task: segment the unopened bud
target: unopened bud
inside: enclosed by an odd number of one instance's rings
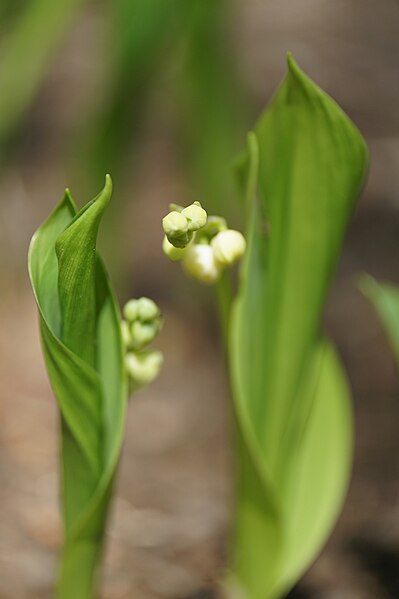
[[[188,231],[196,231],[202,228],[206,224],[207,220],[207,214],[199,202],[195,202],[182,210],[181,214],[185,216],[188,222]]]
[[[125,305],[123,309],[123,313],[125,317],[128,322],[132,322],[137,319],[138,315],[139,301],[138,299],[130,299]]]
[[[241,258],[245,251],[246,247],[246,242],[244,236],[239,231],[228,229],[219,233],[212,239],[211,244],[216,261],[223,266],[229,266]]]
[[[131,334],[129,325],[127,321],[122,319],[121,324],[121,328],[122,340],[125,347],[129,347],[131,343]]]
[[[182,260],[186,251],[186,248],[177,248],[171,244],[166,236],[164,236],[162,247],[164,253],[170,260],[174,262]]]
[[[159,309],[156,303],[151,299],[146,297],[142,297],[137,300],[138,302],[138,318],[143,321],[150,321],[156,319],[159,315]]]
[[[159,331],[159,326],[157,322],[146,322],[144,323],[137,319],[131,326],[131,345],[133,349],[141,349],[149,344],[154,340],[157,335]]]
[[[220,277],[222,269],[218,262],[216,261],[212,247],[207,244],[192,244],[187,250],[183,260],[183,266],[187,273],[198,280],[205,283],[211,284],[216,282]]]
[[[135,353],[131,352],[126,355],[125,363],[127,372],[134,385],[140,387],[144,386],[150,383],[159,375],[163,362],[163,354],[158,351],[148,351],[150,352]]]
[[[163,218],[162,223],[164,231],[170,243],[177,248],[183,248],[187,245],[193,235],[190,233],[187,218],[181,213],[176,211],[172,211]]]

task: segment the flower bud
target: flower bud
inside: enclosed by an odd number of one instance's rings
[[[148,351],[150,352],[135,353],[131,352],[126,355],[125,363],[127,372],[134,385],[140,387],[144,386],[150,383],[159,375],[163,362],[163,354],[158,351]]]
[[[216,282],[220,277],[222,269],[218,262],[215,259],[213,250],[211,246],[207,244],[193,244],[188,247],[183,260],[183,266],[187,273],[198,280],[205,283],[211,284]]]
[[[131,342],[130,344],[133,349],[141,349],[149,344],[154,340],[157,335],[159,331],[159,325],[157,321],[151,322],[141,322],[140,320],[136,320],[131,326],[130,330],[131,336]]]
[[[138,302],[138,318],[142,321],[150,321],[156,319],[159,315],[159,309],[155,302],[151,299],[146,297],[142,297],[137,300]]]
[[[131,343],[131,335],[129,323],[125,320],[121,320],[121,330],[122,340],[125,347],[129,347]]]
[[[201,228],[206,224],[207,220],[207,214],[205,210],[201,206],[200,202],[195,202],[182,210],[181,214],[185,216],[188,222],[188,231],[196,231]]]
[[[164,231],[170,243],[177,248],[184,248],[189,242],[192,236],[192,233],[190,233],[187,219],[182,213],[176,211],[172,211],[163,218],[162,223]]]
[[[219,233],[212,239],[211,244],[216,261],[222,266],[229,266],[239,259],[244,254],[246,247],[246,242],[244,236],[239,231],[228,229]]]
[[[174,262],[182,260],[186,251],[186,248],[177,248],[171,244],[166,236],[164,236],[162,247],[164,253],[170,260]]]
[[[163,218],[162,223],[164,231],[167,236],[178,236],[188,232],[188,225],[187,220],[182,213],[175,211],[171,211]]]
[[[132,322],[138,318],[139,299],[130,299],[125,305],[123,309],[123,312],[124,316],[128,322]]]

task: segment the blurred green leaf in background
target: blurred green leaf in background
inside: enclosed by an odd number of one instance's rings
[[[55,56],[55,53],[86,0],[26,0],[16,9],[15,3],[1,2],[3,25],[1,29],[2,38],[0,44],[0,157],[4,151],[4,147],[18,128],[46,76]]]
[[[232,58],[233,51],[229,28],[231,23],[231,0],[173,0],[166,2],[159,0],[115,0],[108,5],[109,25],[109,60],[105,66],[107,70],[105,94],[99,100],[98,113],[90,120],[88,153],[95,177],[109,169],[120,174],[128,167],[127,153],[132,144],[137,150],[149,100],[154,89],[160,90],[166,104],[172,104],[177,125],[180,158],[191,181],[192,186],[209,199],[213,210],[231,204],[226,194],[230,184],[228,173],[229,161],[242,126],[241,95]]]
[[[377,313],[389,341],[397,363],[399,367],[399,288],[391,283],[379,282],[372,277],[365,274],[360,278],[359,285],[360,289],[366,298],[370,301]]]
[[[338,106],[307,77],[289,56],[288,75],[248,139],[248,147],[239,160],[240,181],[244,183],[248,215],[247,237],[248,247],[230,327],[230,365],[236,427],[236,460],[237,496],[231,556],[230,588],[238,588],[248,599],[272,599],[284,596],[312,562],[326,540],[339,513],[347,487],[352,462],[353,428],[349,389],[337,355],[320,330],[321,315],[342,244],[347,223],[364,180],[368,161],[366,147],[358,131]]]

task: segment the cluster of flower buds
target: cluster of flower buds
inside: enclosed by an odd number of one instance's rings
[[[211,284],[218,281],[224,269],[232,265],[244,254],[246,247],[245,239],[239,231],[228,229],[225,219],[214,216],[209,217],[198,201],[185,208],[175,205],[170,206],[171,210],[163,219],[162,223],[165,236],[163,240],[163,251],[168,258],[173,261],[181,261],[184,269],[189,275],[202,282]]]
[[[159,351],[147,349],[154,340],[160,331],[162,324],[162,320],[159,309],[153,300],[145,297],[140,297],[142,298],[129,300],[125,305],[123,311],[124,319],[121,323],[122,331],[122,336],[126,351],[125,362],[127,372],[129,377],[132,390],[145,386],[152,382],[158,375],[163,363],[163,354]]]

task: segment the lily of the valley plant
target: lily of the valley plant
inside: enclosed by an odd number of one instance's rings
[[[247,247],[241,268],[239,286],[230,311],[227,301],[222,302],[222,320],[227,322],[228,359],[233,399],[235,470],[235,509],[225,587],[228,596],[246,599],[276,599],[284,597],[313,561],[328,537],[338,515],[346,492],[352,461],[353,427],[350,395],[344,372],[333,346],[321,331],[321,317],[349,218],[363,183],[367,167],[367,150],[359,132],[339,107],[304,74],[289,55],[287,77],[248,137],[247,147],[237,160],[237,170],[245,204]],[[245,242],[240,233],[230,232],[221,218],[197,219],[201,206],[172,210],[163,220],[165,253],[173,260],[179,259],[190,274],[207,283],[219,281],[224,268],[244,254]]]
[[[58,599],[91,599],[94,595],[111,495],[122,442],[129,386],[132,391],[149,383],[158,375],[162,361],[162,354],[148,348],[160,329],[161,321],[158,308],[150,298],[133,299],[125,306],[123,322],[102,261],[96,250],[96,239],[102,216],[111,196],[111,179],[107,177],[104,189],[78,212],[68,190],[58,206],[33,237],[29,253],[29,272],[39,311],[43,350],[51,384],[59,406],[61,418],[61,479],[64,538],[56,595]]]
[[[330,533],[345,496],[352,460],[352,415],[347,382],[335,350],[320,330],[321,316],[349,217],[362,185],[367,167],[367,152],[362,137],[340,108],[302,73],[290,56],[288,75],[248,139],[247,146],[237,160],[238,177],[244,200],[245,234],[229,228],[223,216],[210,216],[198,202],[186,207],[173,205],[163,220],[163,250],[170,259],[181,262],[185,271],[196,279],[223,289],[219,294],[233,399],[235,472],[235,510],[225,587],[228,596],[249,599],[277,599],[283,597],[311,564]],[[96,249],[96,238],[103,213],[111,195],[111,181],[108,176],[103,191],[78,212],[69,192],[33,237],[29,254],[29,271],[39,311],[43,349],[51,384],[61,412],[61,472],[64,536],[57,599],[89,599],[93,598],[114,479],[121,448],[128,394],[155,379],[162,365],[162,355],[149,347],[163,325],[159,310],[152,300],[144,298],[127,302],[121,318],[106,272]],[[229,268],[242,257],[238,292],[228,300]]]

